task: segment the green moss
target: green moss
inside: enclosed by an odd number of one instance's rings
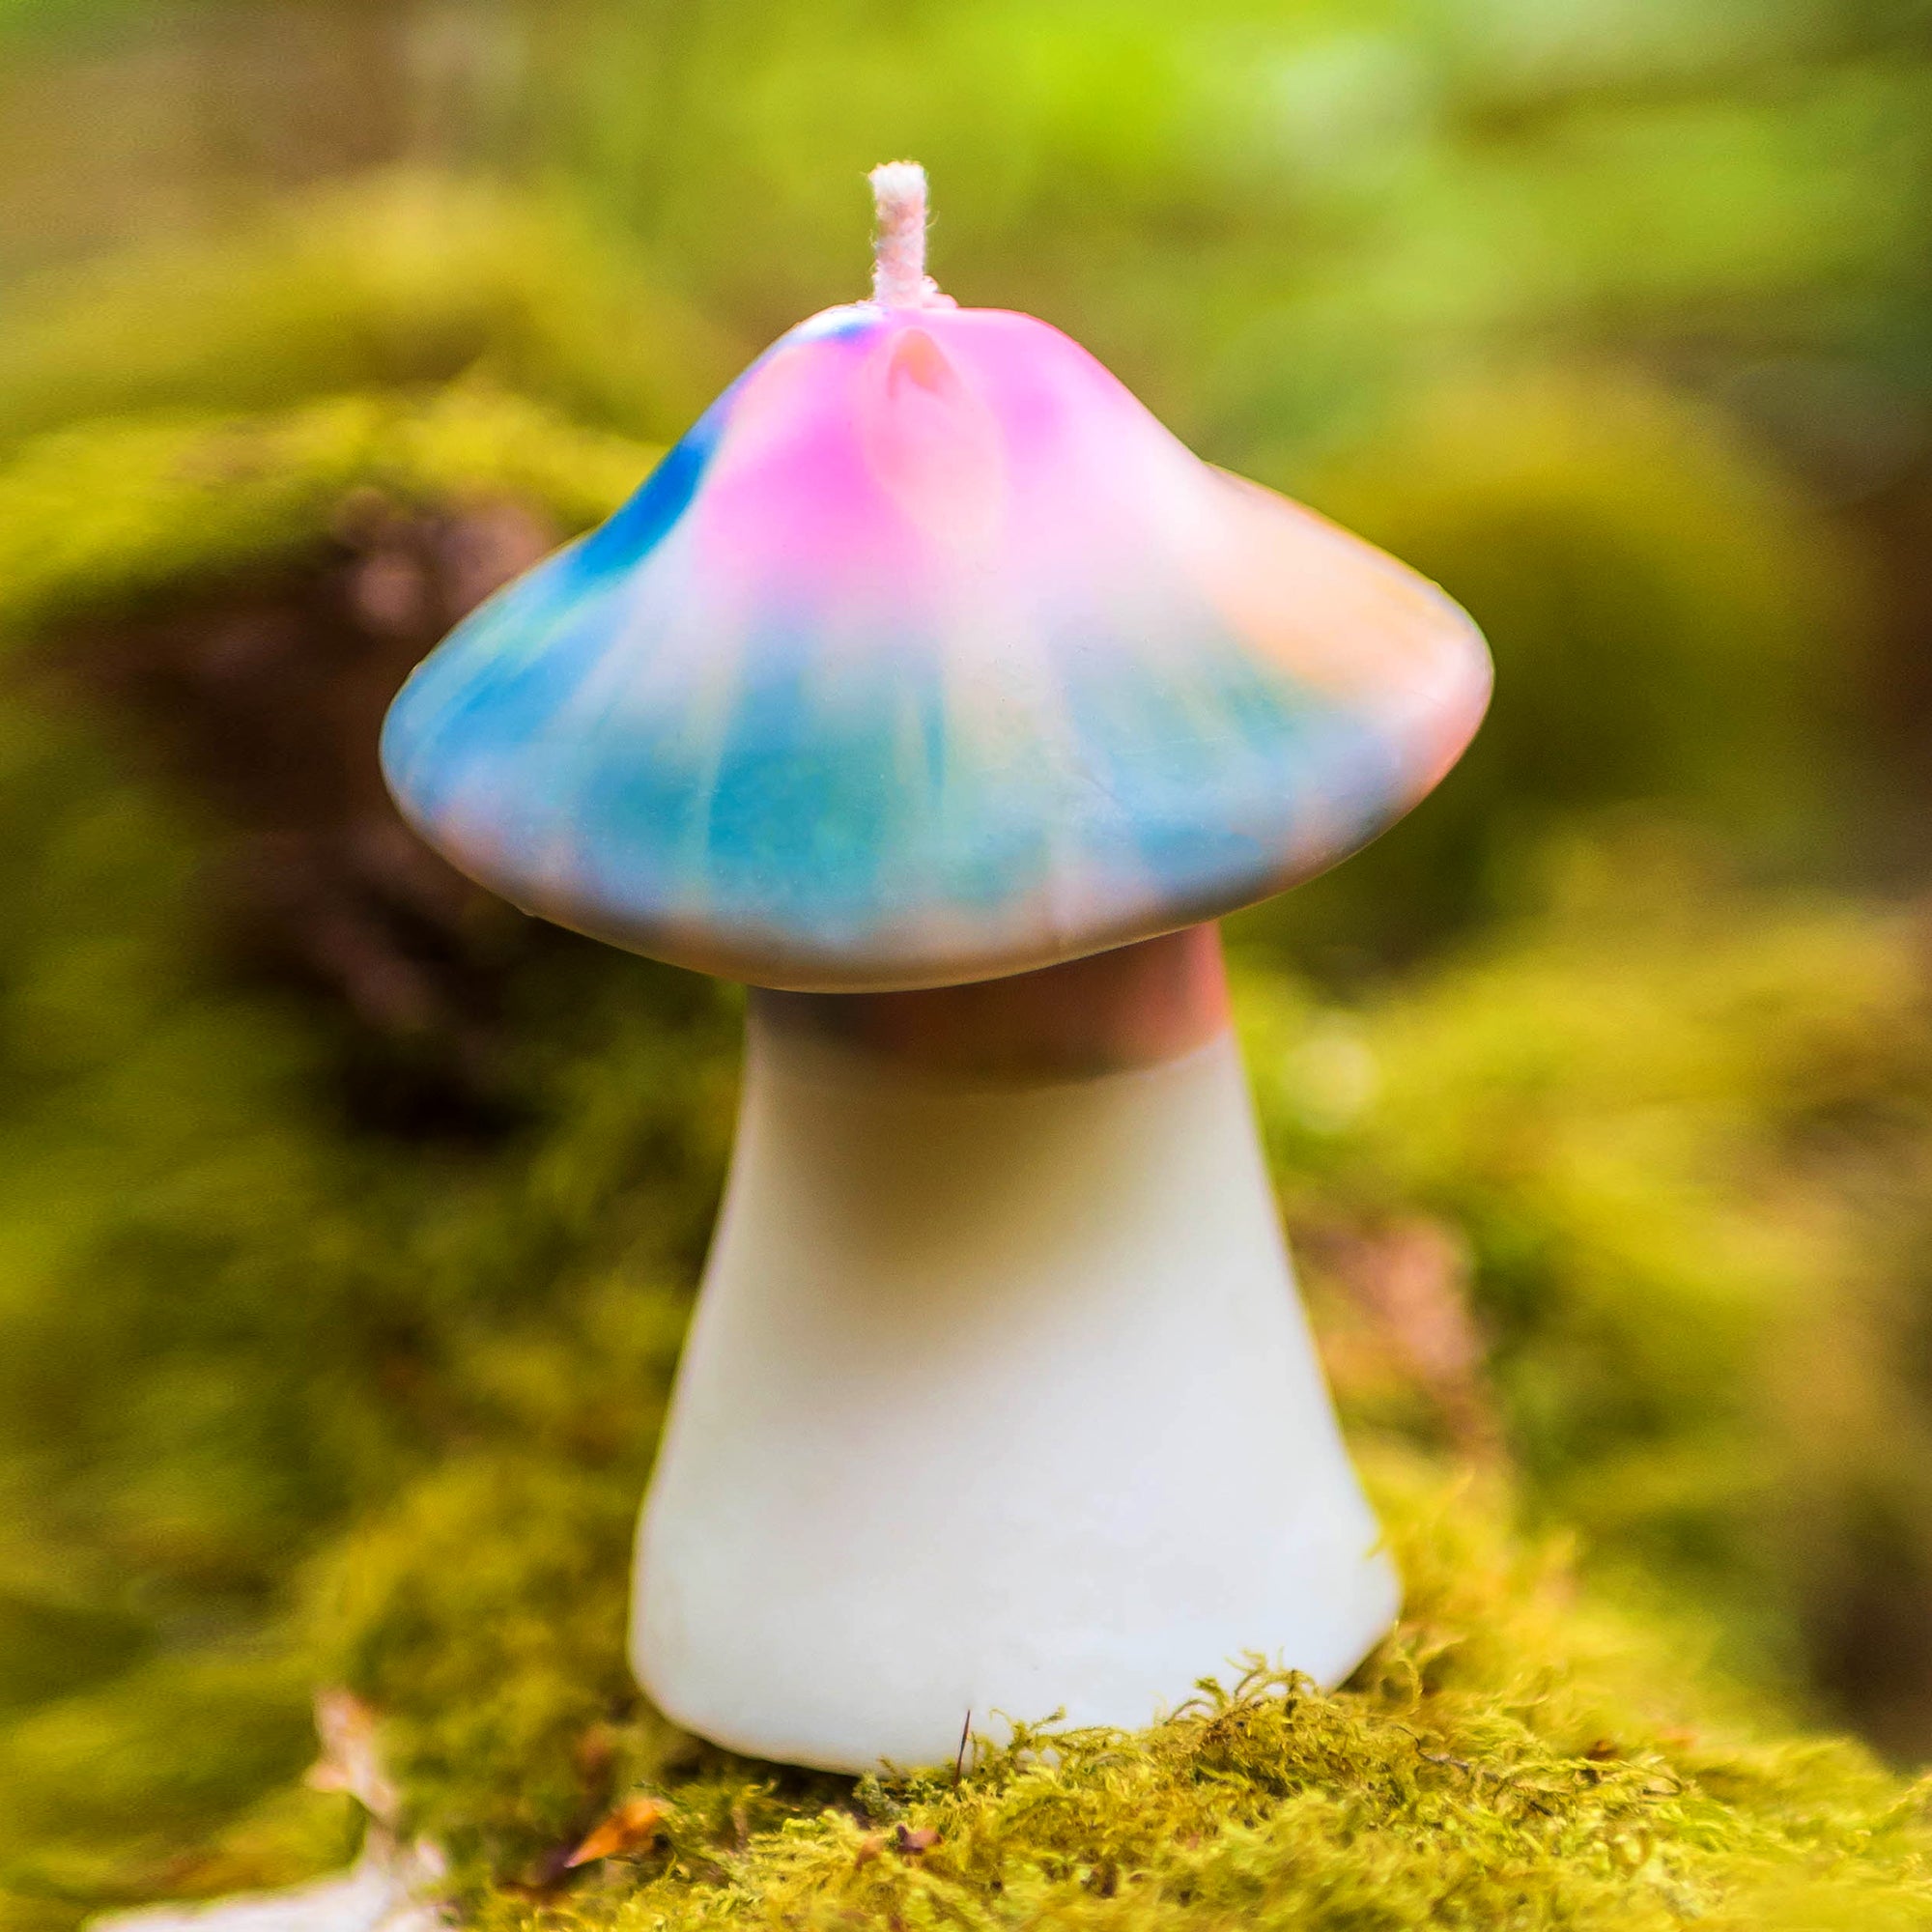
[[[1932,1061],[1927,1058],[1927,983],[1917,919],[1837,901],[1747,895],[1675,842],[1646,838],[1574,848],[1534,922],[1400,991],[1356,1008],[1325,1004],[1275,974],[1246,983],[1247,1049],[1293,1225],[1350,1414],[1441,1450],[1468,1432],[1455,1378],[1429,1386],[1377,1285],[1386,1241],[1419,1226],[1446,1233],[1440,1266],[1451,1301],[1466,1288],[1487,1364],[1477,1378],[1538,1516],[1582,1529],[1600,1573],[1637,1571],[1720,1616],[1732,1667],[1802,1687],[1909,1758],[1926,1749],[1932,1615],[1932,1406],[1921,1308],[1932,1207]]]
[[[424,388],[477,375],[634,435],[662,440],[679,433],[747,358],[745,353],[563,210],[429,174],[397,173],[325,190],[217,236],[138,249],[12,291],[0,336],[0,444],[75,419],[176,408],[241,411],[284,408],[304,398],[372,388]]]
[[[480,384],[444,391],[420,402],[382,394],[330,398],[262,418],[200,414],[114,419],[49,435],[25,445],[0,474],[0,638],[30,634],[184,593],[199,582],[259,568],[324,537],[355,491],[371,492],[408,506],[503,497],[542,510],[572,532],[606,515],[648,470],[653,451],[571,425],[537,405]]]
[[[1494,697],[1479,737],[1427,806],[1348,865],[1259,913],[1292,957],[1348,968],[1348,949],[1410,958],[1451,932],[1521,908],[1549,831],[1635,807],[1718,832],[1762,872],[1814,861],[1831,845],[1844,801],[1859,791],[1847,764],[1861,706],[1873,590],[1855,546],[1719,410],[1622,370],[1521,367],[1394,409],[1350,459],[1293,478],[1297,493],[1442,584],[1482,625],[1497,665]]]
[[[1517,1539],[1501,1497],[1386,1449],[1369,1459],[1410,1594],[1404,1625],[1345,1691],[1329,1697],[1263,1665],[1136,1737],[1025,1726],[1004,1747],[982,1746],[956,1785],[949,1768],[858,1781],[781,1772],[692,1744],[635,1707],[621,1665],[624,1565],[632,1498],[526,1458],[481,1457],[441,1472],[338,1553],[333,1633],[322,1642],[390,1713],[387,1734],[419,1824],[455,1849],[465,1914],[485,1926],[886,1925],[1465,1926],[1907,1925],[1932,1918],[1932,1831],[1921,1796],[1895,1783],[1852,1745],[1780,1736],[1742,1696],[1719,1692],[1686,1631],[1607,1611],[1579,1593],[1562,1554]],[[610,1800],[639,1788],[671,1800],[661,1843],[559,1886],[554,1862]],[[901,1832],[937,1834],[928,1850],[902,1850]]]
[[[540,960],[510,994],[522,1132],[406,1145],[351,1126],[329,1063],[338,1018],[237,964],[205,876],[225,837],[210,802],[157,779],[114,720],[15,680],[0,714],[0,1921],[63,1926],[93,1904],[282,1878],[340,1857],[348,1824],[339,1802],[298,1795],[315,1665],[294,1634],[301,1565],[466,1438],[518,1430],[537,1463],[614,1465],[612,1492],[636,1495],[678,1321],[662,1313],[701,1241],[728,1123],[732,1004],[703,983],[583,948]],[[128,420],[45,438],[0,470],[0,632],[24,663],[50,627],[83,631],[266,582],[324,546],[341,509],[515,499],[567,531],[599,512],[642,471],[648,454],[564,427],[537,407],[471,389],[429,402],[327,401],[268,419]],[[582,1356],[595,1348],[623,1387],[600,1409]],[[554,1385],[571,1392],[540,1429],[529,1421]]]

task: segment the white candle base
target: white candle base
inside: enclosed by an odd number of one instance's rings
[[[1139,1727],[1256,1651],[1330,1685],[1346,1675],[1392,1622],[1400,1590],[1341,1441],[1294,1289],[1233,1035],[1152,1067],[1055,1084],[988,1087],[766,1026],[753,1012],[733,1168],[640,1529],[632,1653],[639,1681],[668,1717],[718,1743],[763,1757],[849,1772],[951,1759],[969,1710],[976,1730],[999,1734],[1002,1718]]]

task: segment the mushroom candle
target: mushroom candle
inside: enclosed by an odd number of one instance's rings
[[[383,739],[387,779],[412,821],[458,865],[527,909],[621,946],[753,985],[739,1141],[640,1530],[632,1654],[641,1682],[669,1716],[739,1750],[845,1771],[950,1757],[968,1713],[1138,1726],[1247,1651],[1337,1681],[1389,1625],[1398,1588],[1341,1443],[1293,1284],[1229,1018],[1215,919],[1314,874],[1373,838],[1443,776],[1483,716],[1491,666],[1474,626],[1430,583],[1309,512],[1193,458],[1085,351],[1039,320],[952,305],[923,275],[924,176],[902,163],[875,171],[881,225],[874,297],[803,322],[738,378],[611,521],[497,595],[428,659],[395,701]]]

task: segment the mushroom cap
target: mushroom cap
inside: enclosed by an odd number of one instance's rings
[[[1467,616],[1423,578],[1306,509],[1195,458],[1096,360],[1050,325],[1013,312],[859,303],[824,311],[787,333],[734,382],[612,518],[480,606],[415,671],[391,707],[382,741],[384,775],[407,817],[462,869],[527,910],[639,953],[760,985],[820,991],[888,990],[961,982],[1036,969],[1203,921],[1263,899],[1332,865],[1377,835],[1437,782],[1474,734],[1492,687],[1489,654]]]

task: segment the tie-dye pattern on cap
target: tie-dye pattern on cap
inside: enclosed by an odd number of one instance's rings
[[[633,951],[760,985],[861,991],[948,983],[1033,969],[1208,919],[1272,895],[1356,850],[1435,785],[1471,738],[1489,699],[1491,662],[1474,625],[1431,583],[1307,510],[1196,460],[1091,355],[1047,324],[1010,312],[864,303],[829,310],[792,329],[734,383],[614,517],[482,605],[415,672],[391,708],[382,743],[385,776],[409,818],[458,866],[526,909]]]

